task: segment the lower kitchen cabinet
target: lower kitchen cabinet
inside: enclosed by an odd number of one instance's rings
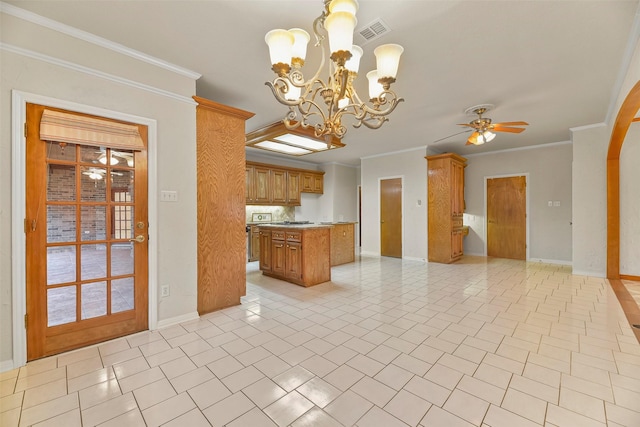
[[[354,233],[355,223],[334,223],[331,232],[331,266],[339,265],[355,261],[355,248]]]
[[[260,226],[260,268],[263,274],[303,286],[308,287],[331,280],[330,251],[330,226],[312,226],[304,228],[273,226]]]
[[[272,232],[269,230],[259,230],[259,253],[260,251],[259,260],[259,266],[261,271],[268,273],[270,273],[272,269],[271,265],[272,259],[272,247],[271,249],[272,242],[271,238]]]
[[[260,238],[259,227],[256,225],[250,225],[250,233],[249,237],[250,239],[250,243],[249,262],[257,261],[259,259],[260,249]]]

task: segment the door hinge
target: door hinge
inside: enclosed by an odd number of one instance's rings
[[[29,224],[28,226],[28,221],[25,217],[24,222],[24,232],[26,233],[28,232]]]
[[[26,139],[27,135],[27,122],[25,122],[24,125],[24,136]]]
[[[25,314],[24,317],[24,325],[25,329],[27,329],[28,323],[28,314]]]

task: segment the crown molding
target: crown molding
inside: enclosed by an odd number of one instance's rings
[[[0,42],[0,50],[2,50],[48,63],[75,71],[129,86],[159,95],[175,99],[192,105],[196,105],[195,101],[190,97],[185,96],[131,80],[127,79],[97,70],[67,61],[56,58],[26,49],[2,42]]]
[[[120,44],[95,35],[61,23],[15,6],[0,1],[0,12],[4,13],[35,24],[42,26],[78,39],[119,53],[153,65],[180,75],[196,80],[200,78],[201,74],[127,47]]]
[[[528,146],[512,148],[480,153],[466,154],[462,156],[466,158],[478,157],[488,155],[492,155],[502,153],[514,152],[521,151],[546,148],[552,147],[572,144],[572,141],[561,141],[552,143],[540,144]]]
[[[429,147],[425,146],[419,146],[421,147],[417,147],[406,149],[394,151],[371,155],[369,156],[360,157],[361,160],[363,160],[381,157],[385,157],[391,155],[399,154],[413,151],[417,151],[420,150],[425,151],[425,156],[426,154],[426,149]]]

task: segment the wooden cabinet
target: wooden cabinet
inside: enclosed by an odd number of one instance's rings
[[[272,234],[270,230],[259,230],[259,266],[260,270],[266,273],[272,272],[271,271],[272,250],[271,245],[272,245],[271,234]]]
[[[271,202],[271,190],[270,169],[258,166],[246,165],[245,168],[245,198],[246,204],[263,204]]]
[[[323,174],[312,172],[306,172],[302,174],[302,192],[312,193],[323,194]]]
[[[260,226],[260,268],[265,275],[288,281],[300,285],[308,287],[331,280],[330,257],[330,227],[295,228],[291,227]],[[263,237],[269,234],[269,238]],[[265,249],[268,243],[269,249]]]
[[[301,173],[297,171],[287,171],[287,200],[290,205],[295,205],[299,206],[301,202],[300,191],[301,193],[300,182]]]
[[[245,201],[247,205],[299,206],[301,202],[301,193],[305,192],[323,194],[323,180],[324,172],[282,167],[252,162],[247,162],[245,169]]]
[[[426,157],[428,164],[428,260],[433,262],[450,263],[459,259],[463,254],[463,229],[464,195],[464,168],[466,164],[466,159],[454,153],[445,154]]]
[[[251,262],[259,260],[260,250],[260,240],[259,227],[256,225],[251,225],[250,228],[249,235],[250,243],[249,262]]]
[[[271,202],[275,205],[280,205],[289,204],[288,196],[287,181],[287,171],[279,169],[271,169],[270,173],[271,185]]]
[[[246,294],[246,232],[245,225],[246,215],[242,195],[242,171],[245,166],[244,142],[245,138],[245,121],[254,114],[193,96],[196,102],[197,206],[197,310],[200,315],[222,308],[240,304],[240,297]],[[244,195],[249,195],[246,187]],[[224,220],[218,219],[224,214]]]
[[[355,256],[354,223],[339,223],[334,225],[331,231],[331,266],[354,262]]]

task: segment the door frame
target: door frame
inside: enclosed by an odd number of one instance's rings
[[[13,367],[25,366],[27,357],[25,319],[26,311],[26,237],[24,231],[24,219],[26,215],[26,139],[24,135],[24,124],[26,120],[26,103],[32,103],[143,125],[148,126],[148,144],[147,148],[148,170],[148,235],[154,237],[149,239],[148,262],[149,266],[148,287],[148,321],[150,330],[156,329],[158,316],[157,303],[158,299],[157,242],[158,231],[157,192],[157,124],[156,120],[130,114],[21,91],[12,89],[11,123],[12,157],[11,161],[12,169],[11,226],[12,282],[12,335]]]
[[[382,249],[381,244],[381,219],[380,215],[381,209],[381,181],[385,180],[394,179],[400,179],[402,187],[401,190],[401,221],[402,257],[399,259],[404,259],[404,255],[405,253],[404,249],[405,241],[404,235],[405,215],[405,211],[404,206],[405,196],[404,192],[405,188],[404,182],[405,180],[404,175],[391,175],[393,176],[378,177],[377,200],[377,223],[378,245],[378,256],[382,256],[381,253]]]
[[[525,240],[526,248],[526,256],[525,261],[530,261],[530,188],[529,173],[514,173],[512,174],[505,174],[486,176],[484,178],[484,186],[483,184],[484,199],[483,208],[484,212],[483,233],[484,257],[488,256],[487,231],[487,227],[486,223],[487,219],[487,182],[489,179],[514,177],[523,176],[525,177],[525,195],[526,211],[525,209],[526,216],[525,220],[526,234]]]

